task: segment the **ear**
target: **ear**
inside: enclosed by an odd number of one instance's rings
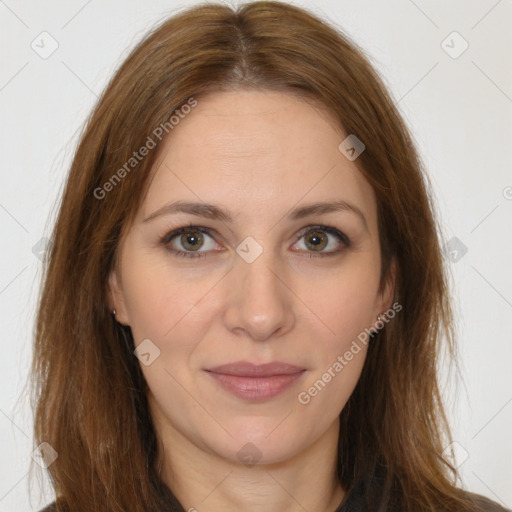
[[[115,317],[116,321],[125,325],[129,325],[129,321],[120,277],[116,268],[112,268],[108,277],[107,288],[107,300],[108,306],[111,312],[115,309],[116,312]]]
[[[396,276],[396,261],[394,257],[390,266],[389,273],[385,283],[384,288],[381,293],[379,303],[380,308],[379,310],[379,314],[382,314],[386,311],[391,308],[393,302],[395,290]]]

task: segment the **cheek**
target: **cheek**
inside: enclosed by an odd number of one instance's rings
[[[313,374],[299,391],[296,398],[300,414],[304,417],[316,418],[318,422],[317,429],[329,424],[337,418],[347,403],[359,379],[365,359],[367,348],[361,344],[356,350],[349,345],[347,351],[335,354],[330,358],[329,363],[318,372]],[[346,358],[350,352],[350,360]]]
[[[358,267],[354,265],[348,272],[341,271],[323,287],[322,292],[311,292],[308,296],[308,306],[322,321],[311,325],[309,331],[315,341],[309,348],[314,345],[314,368],[298,394],[297,401],[304,414],[313,417],[323,417],[323,421],[334,421],[345,405],[357,384],[365,361],[369,339],[369,332],[364,330],[372,326],[374,321],[373,314],[378,285],[377,276],[365,266]]]
[[[332,272],[330,279],[316,280],[323,285],[317,288],[305,285],[301,295],[307,297],[307,306],[318,318],[311,317],[309,324],[309,332],[314,340],[314,366],[309,377],[297,396],[297,400],[304,413],[313,417],[325,416],[325,420],[334,420],[342,410],[357,384],[365,361],[369,339],[369,329],[375,321],[374,310],[378,287],[379,272],[371,254],[366,253],[357,260],[354,258],[351,265],[341,266],[337,270]],[[302,324],[302,328],[308,329],[307,324]]]
[[[160,253],[157,257],[150,255],[139,249],[138,253],[132,250],[133,257],[127,256],[123,263],[124,269],[123,286],[126,306],[133,335],[136,343],[140,340],[147,338],[154,338],[159,341],[172,337],[174,330],[182,324],[189,322],[207,289],[208,279],[200,279],[186,271],[181,271],[175,267],[170,267]]]
[[[317,275],[316,281],[302,279],[298,295],[305,298],[304,302],[307,307],[316,317],[316,322],[324,326],[323,333],[324,347],[329,347],[328,353],[334,350],[344,350],[346,344],[351,342],[361,331],[373,325],[378,287],[379,274],[370,254],[364,254],[357,262],[358,254],[353,259],[353,264],[342,265],[328,273]],[[316,286],[312,286],[311,282],[316,282]]]
[[[211,273],[207,275],[172,268],[160,259],[140,256],[136,260],[126,261],[126,269],[129,265],[138,272],[128,272],[123,282],[126,305],[135,346],[143,354],[149,352],[151,356],[149,362],[140,357],[141,369],[151,391],[159,403],[174,407],[190,407],[189,399],[182,389],[193,389],[194,385],[191,369],[197,363],[194,359],[194,355],[203,348],[201,341],[209,339],[208,330],[213,318],[218,317],[218,303],[212,304],[211,298],[215,296],[215,284],[220,279]]]

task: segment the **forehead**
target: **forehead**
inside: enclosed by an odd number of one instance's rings
[[[172,151],[174,159],[178,159],[183,156],[190,156],[189,150],[193,148],[195,156],[199,157],[208,155],[212,158],[221,159],[224,166],[231,164],[239,170],[239,161],[246,159],[278,159],[292,161],[308,154],[318,158],[318,153],[328,149],[332,141],[325,138],[328,134],[338,139],[343,130],[332,114],[311,99],[302,98],[290,93],[271,91],[241,90],[210,94],[199,99],[197,105],[191,113],[180,120],[179,126],[175,127],[165,142],[163,151]],[[315,148],[315,155],[311,152]]]
[[[183,117],[164,140],[153,169],[153,177],[139,216],[144,217],[171,200],[192,200],[226,205],[242,220],[246,215],[279,213],[299,204],[322,200],[344,200],[355,203],[371,217],[377,213],[372,189],[354,162],[349,161],[337,148],[346,135],[334,116],[316,103],[285,92],[245,90],[215,93],[198,99],[196,108]]]

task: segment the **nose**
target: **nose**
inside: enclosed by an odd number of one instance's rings
[[[248,263],[238,256],[235,261],[234,268],[229,273],[228,296],[224,313],[224,321],[227,328],[232,332],[246,336],[256,341],[265,341],[273,337],[281,336],[292,328],[294,324],[293,299],[294,295],[287,286],[284,269],[270,252],[264,251],[253,263]]]

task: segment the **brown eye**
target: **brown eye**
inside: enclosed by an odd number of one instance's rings
[[[196,251],[202,246],[204,242],[204,238],[201,232],[197,231],[188,231],[190,232],[184,233],[180,236],[180,240],[182,247],[186,250]]]
[[[328,242],[328,238],[325,234],[320,231],[315,230],[310,232],[305,236],[305,240],[307,247],[315,251],[321,251],[327,246]]]
[[[351,246],[351,242],[347,236],[335,228],[327,226],[314,226],[302,230],[298,237],[297,245],[299,245],[299,251],[309,253],[309,257],[333,256],[340,253],[345,249]]]
[[[200,228],[193,226],[187,226],[172,231],[163,236],[159,241],[162,245],[176,256],[189,257],[206,257],[207,253],[216,250],[216,243],[210,231],[206,228]]]

